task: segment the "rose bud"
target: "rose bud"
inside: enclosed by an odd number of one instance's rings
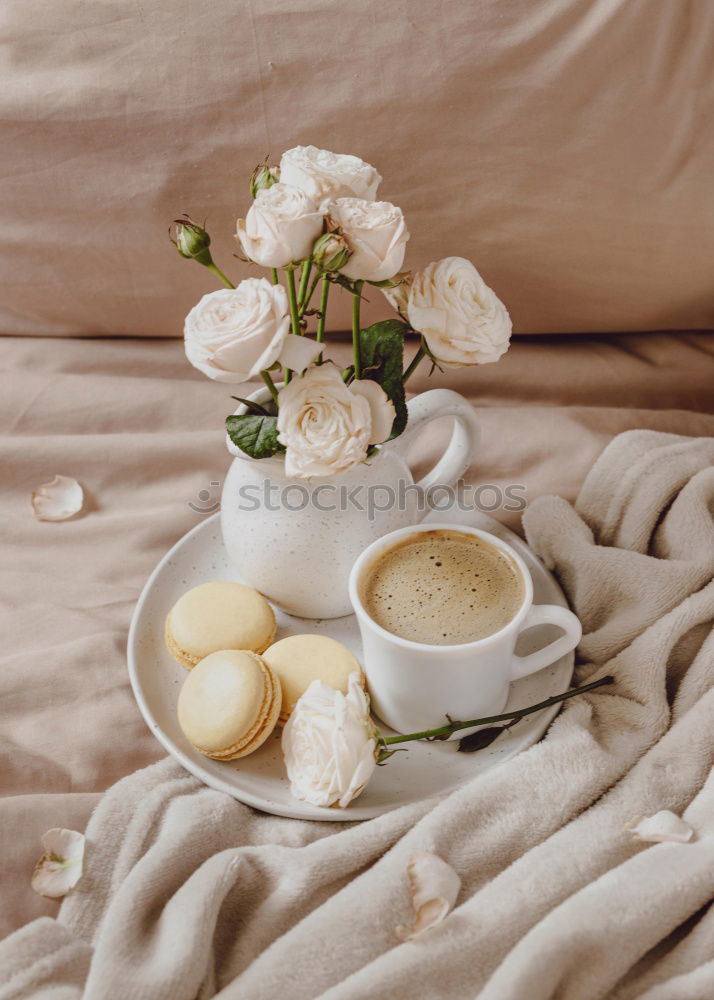
[[[318,267],[325,271],[338,271],[346,264],[352,252],[343,236],[335,232],[328,232],[318,238],[313,247],[313,258]]]
[[[279,176],[279,168],[274,167],[270,168],[266,162],[258,165],[254,170],[249,181],[249,188],[251,196],[254,200],[259,191],[271,187],[278,182]]]
[[[213,262],[209,248],[211,241],[210,236],[204,228],[187,216],[183,219],[174,220],[169,230],[169,236],[172,242],[183,257],[196,260],[205,266],[211,266]]]

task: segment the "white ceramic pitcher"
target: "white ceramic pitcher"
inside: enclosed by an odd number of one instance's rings
[[[386,533],[418,523],[428,511],[429,489],[437,485],[453,486],[470,464],[479,438],[475,411],[464,397],[453,391],[441,388],[426,391],[408,402],[408,427],[402,435],[380,447],[376,454],[346,472],[329,477],[294,478],[286,476],[282,456],[253,460],[227,441],[234,458],[222,492],[221,515],[223,539],[232,564],[242,578],[289,614],[309,618],[336,618],[352,612],[347,585],[351,568],[362,549]],[[451,416],[455,422],[451,440],[443,456],[429,473],[415,484],[405,459],[406,450],[425,425],[436,418]],[[265,406],[271,400],[266,388],[249,397]],[[245,413],[243,405],[235,413]]]

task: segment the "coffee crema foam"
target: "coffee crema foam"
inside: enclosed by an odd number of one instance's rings
[[[477,536],[442,529],[414,534],[377,557],[363,577],[361,595],[366,611],[377,624],[396,636],[429,645],[456,645],[475,641],[496,633],[512,620],[523,603],[525,592],[520,570],[507,555]]]

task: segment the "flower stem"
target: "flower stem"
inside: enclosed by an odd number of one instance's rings
[[[275,286],[279,284],[279,279],[278,272],[277,268],[272,268],[271,270],[272,282]]]
[[[412,375],[421,361],[426,355],[423,343],[420,342],[420,345],[412,360],[404,372],[402,378],[402,382],[405,384]]]
[[[329,279],[326,274],[323,278],[323,283],[321,292],[320,309],[320,313],[317,325],[316,339],[319,343],[324,341],[324,336],[326,317],[326,313],[328,297],[330,286]]]
[[[289,304],[291,319],[292,331],[294,335],[300,336],[302,332],[301,330],[298,306],[296,294],[294,274],[294,265],[289,265],[286,269],[286,281]],[[291,380],[291,371],[287,366],[284,370],[284,381],[287,385]]]
[[[319,312],[316,333],[316,340],[320,343],[324,342],[327,305],[330,286],[329,278],[326,274],[322,279],[322,285]],[[322,363],[322,351],[317,359],[317,363]]]
[[[353,352],[354,374],[355,379],[359,379],[361,375],[360,329],[360,316],[361,294],[363,283],[361,280],[356,280],[354,286],[352,308],[352,330]]]
[[[290,265],[286,269],[287,287],[293,335],[301,335],[301,331],[295,285],[294,272],[294,266]]]
[[[303,263],[297,301],[299,308],[301,314],[304,307],[307,288],[312,268],[312,258],[308,257]]]
[[[299,307],[299,315],[303,317],[310,303],[316,287],[322,276],[320,272],[318,271],[311,283],[304,300]]]
[[[276,405],[278,404],[278,391],[271,376],[267,370],[263,370],[261,373],[262,378],[270,393]]]
[[[230,289],[234,289],[235,285],[228,278],[218,267],[212,260],[211,263],[204,265],[212,272]]]
[[[516,720],[571,698],[614,682],[614,678],[608,675],[596,681],[551,697],[539,703],[512,712],[476,719],[451,723],[442,727],[415,733],[379,738],[380,745],[389,745],[405,742],[449,735],[460,730],[502,721]]]

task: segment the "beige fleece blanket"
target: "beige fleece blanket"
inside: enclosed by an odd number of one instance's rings
[[[567,703],[540,744],[442,800],[400,810],[364,824],[316,824],[268,817],[203,786],[168,759],[120,781],[104,798],[89,823],[86,873],[55,919],[40,918],[0,943],[0,998],[192,1000],[197,997],[353,1000],[379,997],[499,1000],[709,1000],[714,994],[714,783],[710,773],[714,755],[714,523],[714,438],[693,439],[650,431],[631,431],[614,438],[590,472],[574,508],[560,498],[542,497],[529,508],[524,523],[530,542],[560,577],[585,627],[578,681],[612,672],[617,685]],[[412,942],[399,943],[393,929],[409,919],[406,862],[416,850],[434,850],[454,866],[463,881],[456,909],[441,925]],[[628,819],[664,809],[682,813],[697,832],[689,844],[639,845],[623,828]]]

